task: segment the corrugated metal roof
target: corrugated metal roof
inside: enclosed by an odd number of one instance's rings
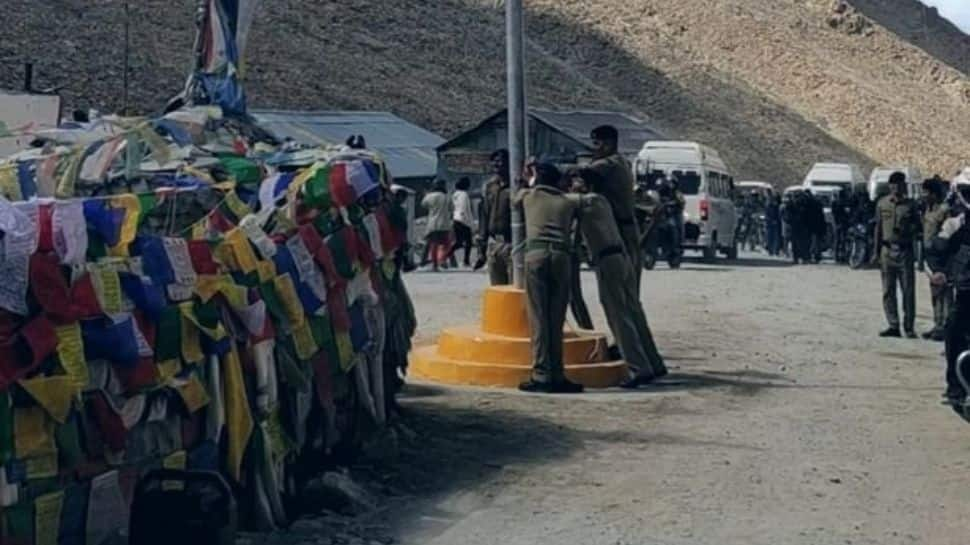
[[[281,139],[288,138],[305,145],[343,144],[350,135],[363,135],[369,148],[378,151],[386,160],[391,174],[396,178],[410,178],[435,177],[437,170],[437,147],[445,142],[443,138],[387,112],[289,111],[256,109],[249,111],[259,125]]]
[[[661,133],[646,123],[624,113],[603,111],[568,111],[560,112],[536,108],[530,108],[530,114],[567,135],[571,138],[588,146],[592,146],[592,141],[589,137],[590,130],[601,125],[611,125],[617,128],[619,133],[620,149],[621,153],[638,153],[647,140],[661,140],[666,139]]]

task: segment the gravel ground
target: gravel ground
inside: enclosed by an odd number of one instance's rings
[[[409,412],[393,433],[398,454],[390,460],[369,462],[355,469],[383,497],[379,511],[352,519],[358,538],[334,537],[332,543],[399,543],[415,545],[540,544],[593,545],[964,544],[970,531],[970,487],[967,427],[941,404],[941,345],[922,341],[877,339],[876,333],[883,327],[878,272],[855,272],[831,265],[798,267],[750,256],[738,262],[709,265],[688,262],[680,272],[661,269],[645,274],[643,299],[658,341],[672,368],[674,385],[632,393],[597,391],[574,397],[541,397],[503,391],[412,385],[402,404]],[[407,280],[419,313],[421,342],[429,342],[443,325],[475,321],[485,277],[474,272],[414,273]],[[584,288],[597,325],[604,326],[592,274],[584,272]],[[918,328],[929,327],[929,300],[925,282],[920,284]],[[320,521],[302,521],[311,528]]]

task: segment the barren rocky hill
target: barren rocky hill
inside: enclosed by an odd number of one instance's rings
[[[967,37],[938,17],[913,23],[922,5],[914,0],[851,0],[853,5],[831,0],[526,0],[529,20],[529,96],[533,104],[559,108],[586,107],[621,109],[650,120],[670,135],[703,141],[720,149],[741,178],[764,178],[785,184],[799,180],[813,161],[845,159],[863,164],[913,162],[928,172],[950,173],[970,159],[970,80],[967,76]],[[503,10],[497,0],[366,0],[316,1],[278,0],[262,5],[250,38],[247,79],[251,105],[294,108],[390,110],[448,136],[501,108],[504,102]],[[23,61],[34,61],[38,73],[35,88],[63,85],[67,104],[121,109],[125,18],[122,0],[4,0],[5,25],[0,25],[0,87],[19,87]],[[130,106],[140,114],[158,110],[182,85],[190,59],[194,0],[143,0],[130,3]],[[918,36],[912,28],[934,29]]]

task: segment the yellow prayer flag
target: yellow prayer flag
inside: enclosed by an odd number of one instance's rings
[[[89,381],[89,371],[84,354],[82,334],[79,323],[75,323],[68,325],[55,327],[58,342],[57,351],[61,366],[74,381],[79,388],[85,388]]]
[[[344,372],[348,372],[354,367],[356,360],[352,342],[349,333],[341,332],[334,335],[335,343],[337,347],[340,360],[340,367]]]
[[[80,388],[72,377],[65,375],[42,377],[19,381],[19,385],[31,395],[47,412],[50,417],[59,423],[63,424],[69,416],[73,401],[80,392]]]
[[[201,240],[205,238],[206,230],[205,219],[201,220],[192,225],[191,228],[190,236],[192,240]]]
[[[278,276],[274,280],[274,286],[283,304],[290,325],[295,329],[303,326],[306,322],[305,312],[299,298],[293,281],[289,273]]]
[[[190,166],[183,166],[182,171],[186,174],[191,176],[202,180],[208,184],[213,185],[216,183],[215,179],[206,171]]]
[[[233,271],[237,271],[241,269],[241,266],[236,258],[231,244],[224,239],[223,242],[214,247],[213,254],[215,259],[229,270]]]
[[[227,463],[230,474],[237,482],[241,480],[241,467],[244,454],[253,431],[253,418],[251,413],[243,378],[241,365],[234,345],[223,359],[226,422],[227,432]]]
[[[204,355],[201,348],[200,333],[198,328],[189,320],[185,317],[184,312],[181,315],[181,347],[182,357],[185,362],[191,364],[195,364],[203,361]]]
[[[138,224],[141,213],[141,207],[140,202],[137,196],[130,193],[125,194],[112,197],[110,201],[112,207],[125,209],[125,217],[120,232],[119,241],[117,245],[108,248],[108,254],[117,257],[128,257],[128,248],[131,243],[136,237]]]
[[[209,404],[210,400],[205,388],[195,375],[191,375],[188,380],[177,388],[179,394],[190,414],[196,412]]]
[[[116,271],[108,267],[95,266],[91,268],[92,275],[91,278],[98,299],[103,311],[108,314],[119,313],[123,311],[123,307],[122,292],[119,275]]]
[[[273,280],[276,274],[275,265],[271,262],[262,260],[257,263],[257,272],[260,282],[264,283]]]
[[[163,467],[166,469],[185,470],[187,463],[187,454],[185,450],[179,450],[171,454],[163,459]]]
[[[306,321],[300,326],[293,329],[293,339],[296,350],[297,357],[302,360],[310,360],[319,352],[319,348],[314,338],[308,321]]]
[[[227,336],[225,328],[221,322],[217,324],[215,328],[210,328],[202,324],[196,315],[194,309],[194,304],[191,302],[180,303],[179,308],[184,320],[188,320],[193,325],[211,339],[217,341],[221,340]]]
[[[181,362],[177,359],[172,359],[159,362],[156,365],[161,382],[165,382],[169,379],[177,375],[182,369]]]
[[[231,190],[225,196],[225,202],[227,206],[237,218],[242,218],[252,213],[252,209],[244,202],[239,197],[235,190]]]
[[[47,415],[44,409],[38,406],[31,407],[15,408],[14,413],[14,429],[15,453],[17,458],[26,461],[28,478],[43,478],[57,476],[57,451],[53,431],[53,422]]]
[[[241,308],[247,305],[246,297],[247,293],[247,289],[235,283],[230,275],[199,275],[195,290],[204,304],[219,294],[223,295],[232,308]]]
[[[257,259],[248,239],[241,229],[237,227],[225,234],[225,243],[229,244],[236,262],[239,266],[239,270],[247,274],[257,269]]]
[[[207,303],[210,299],[222,291],[224,283],[227,278],[223,275],[199,275],[195,287],[195,291],[199,296],[203,303]]]
[[[56,196],[62,198],[69,198],[74,196],[74,189],[83,161],[84,149],[79,149],[64,158],[67,160],[67,165],[59,179],[56,191]]]
[[[37,497],[34,503],[34,535],[34,545],[57,545],[58,541],[64,497],[64,491],[59,491]]]
[[[23,199],[19,183],[17,177],[17,170],[15,164],[9,164],[0,166],[0,196],[12,201],[18,201]]]
[[[171,154],[169,145],[155,130],[154,126],[149,122],[145,122],[134,127],[142,141],[149,147],[152,156],[159,165],[163,165],[171,160]]]
[[[317,162],[296,175],[293,180],[287,188],[288,197],[287,201],[294,201],[293,197],[298,194],[302,188],[316,173],[321,168],[323,168],[324,164]]]

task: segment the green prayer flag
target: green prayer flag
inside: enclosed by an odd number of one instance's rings
[[[101,237],[96,231],[89,229],[88,232],[88,245],[86,255],[88,261],[96,261],[108,255],[107,246]]]
[[[286,313],[278,294],[272,281],[260,284],[258,289],[269,313],[274,318],[274,322],[278,324],[286,321]]]
[[[6,464],[12,456],[14,451],[13,412],[9,391],[0,392],[0,465]]]
[[[323,210],[331,209],[332,201],[330,191],[330,167],[324,167],[317,170],[311,178],[306,183],[304,187],[304,201],[307,206]]]
[[[78,418],[78,413],[73,412],[64,424],[57,425],[55,429],[55,441],[57,446],[59,461],[59,467],[63,469],[74,469],[86,461],[86,456],[81,446],[80,432]]]
[[[139,201],[140,210],[139,227],[157,206],[157,199],[155,193],[144,193],[136,195]]]
[[[234,155],[223,154],[218,156],[219,161],[223,168],[228,171],[235,181],[240,185],[249,186],[258,185],[262,179],[262,171],[257,163],[247,158]]]
[[[175,359],[180,359],[181,355],[181,314],[178,306],[169,306],[164,309],[161,314],[159,319],[156,336],[156,345],[155,350],[156,358],[156,362],[162,362]]]

